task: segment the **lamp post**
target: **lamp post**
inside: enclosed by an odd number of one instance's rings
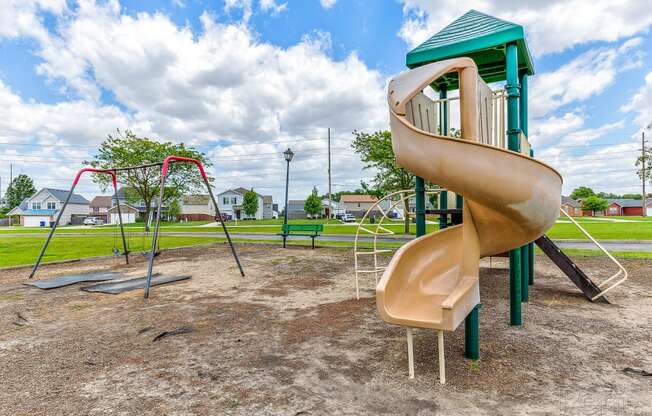
[[[289,165],[294,155],[294,154],[289,147],[284,153],[284,157],[287,163],[286,176],[286,181],[285,204],[284,213],[283,234],[283,247],[286,247],[287,228],[288,218],[288,200],[289,178]]]

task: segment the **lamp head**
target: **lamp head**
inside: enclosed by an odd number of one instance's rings
[[[284,153],[284,157],[287,162],[290,162],[292,159],[294,155],[294,154],[290,148],[288,148]]]

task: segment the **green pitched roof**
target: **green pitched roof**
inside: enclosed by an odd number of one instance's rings
[[[478,66],[480,74],[486,83],[504,80],[506,76],[505,59],[505,46],[509,43],[516,42],[518,50],[518,57],[519,71],[525,71],[530,75],[534,75],[534,69],[529,51],[525,40],[523,27],[518,25],[474,10],[470,10],[423,43],[408,53],[406,57],[406,63],[408,67],[413,68],[432,62],[463,56],[472,57]],[[457,74],[452,74],[444,78],[449,88],[457,88]]]

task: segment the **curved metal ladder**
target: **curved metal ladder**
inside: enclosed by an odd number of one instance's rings
[[[385,236],[397,234],[395,232],[382,226],[385,219],[390,221],[393,219],[388,216],[397,206],[415,195],[415,191],[411,189],[393,192],[376,201],[365,213],[359,223],[356,233],[354,245],[355,281],[356,295],[356,299],[359,299],[359,274],[374,274],[376,285],[378,282],[378,273],[384,271],[386,267],[378,265],[378,254],[394,252],[394,249],[378,249],[377,240],[379,236]],[[373,236],[373,245],[371,251],[365,250],[359,246],[359,238],[361,230],[362,231]],[[367,220],[372,212],[380,212],[381,216],[376,225],[374,230],[365,226],[365,220]],[[358,260],[360,256],[373,256],[373,268],[369,269],[361,268]],[[439,194],[442,189],[429,189],[425,190],[425,195]],[[387,211],[382,207],[382,203],[387,200],[392,201]],[[397,199],[393,199],[397,196],[401,196]],[[410,214],[404,212],[404,216]]]

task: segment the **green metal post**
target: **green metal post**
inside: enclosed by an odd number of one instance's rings
[[[532,242],[530,243],[529,244],[529,261],[528,265],[530,270],[529,271],[529,283],[530,285],[534,284],[534,264],[535,260],[534,259],[534,243]],[[530,156],[534,158],[534,152],[531,148],[530,152]]]
[[[440,112],[441,118],[441,129],[440,133],[443,135],[448,135],[448,102],[443,102],[445,103],[440,103],[441,108]],[[448,194],[445,190],[439,193],[439,207],[442,211],[448,209]],[[442,229],[446,228],[448,224],[448,214],[440,214],[439,221],[439,228]],[[440,84],[439,87],[439,99],[447,99],[447,88],[446,84]]]
[[[519,104],[518,65],[517,47],[516,43],[509,43],[506,48],[506,69],[507,115],[507,123],[508,149],[520,153]],[[522,325],[521,306],[522,299],[521,284],[522,280],[521,267],[521,251],[519,247],[509,252],[510,266],[510,325]]]
[[[509,252],[510,268],[510,325],[522,325],[521,302],[522,304],[521,295],[521,249],[517,248]]]
[[[529,243],[520,248],[521,262],[521,302],[528,302],[529,298],[529,257],[530,259],[529,250],[530,246]]]
[[[528,76],[526,72],[522,70],[519,74],[520,93],[519,98],[519,124],[521,132],[527,137],[528,127]],[[521,247],[521,300],[526,303],[529,299],[530,269],[529,265],[530,257],[530,243],[529,243]]]
[[[416,236],[419,237],[425,235],[426,231],[425,216],[425,186],[423,178],[417,176],[415,180],[415,200],[416,228]]]
[[[478,303],[472,310],[465,319],[465,357],[471,359],[476,360],[480,358],[479,333],[479,310],[482,305]]]

